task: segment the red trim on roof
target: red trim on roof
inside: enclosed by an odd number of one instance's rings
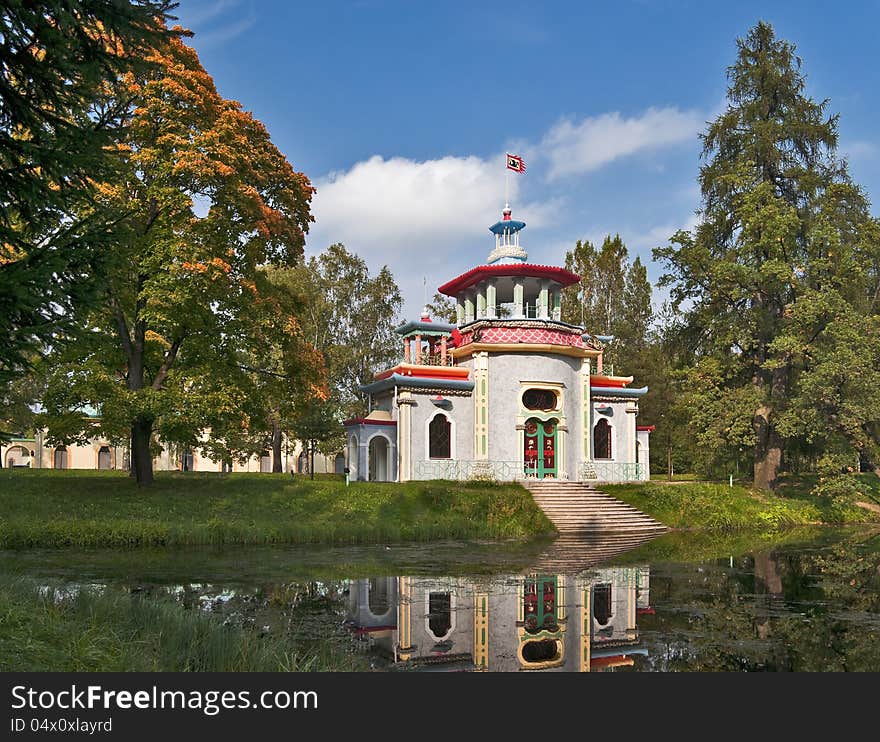
[[[590,658],[590,668],[612,667],[621,666],[634,666],[634,660],[629,656],[624,654],[605,657]]]
[[[591,374],[590,379],[592,385],[603,387],[623,388],[633,381],[633,377],[621,377],[609,376],[598,374]]]
[[[468,379],[469,375],[468,369],[464,367],[442,366],[428,366],[402,363],[374,375],[375,380],[380,380],[388,378],[395,373],[405,376],[422,378],[445,379]]]
[[[386,631],[392,631],[398,628],[394,625],[383,625],[385,626],[362,627],[353,627],[351,630],[354,635],[359,636],[366,634],[375,633]]]
[[[637,608],[636,612],[639,615],[645,615],[643,614],[651,615],[655,615],[655,609],[652,607],[645,608]]]
[[[580,281],[580,276],[563,268],[552,266],[528,264],[494,264],[492,265],[481,265],[474,268],[444,284],[438,288],[439,292],[451,296],[455,296],[460,292],[476,284],[486,278],[502,276],[519,276],[549,279],[560,283],[564,288]]]
[[[382,425],[397,426],[397,421],[393,421],[366,418],[361,417],[359,418],[353,418],[342,422],[343,426],[348,427],[356,425]]]
[[[641,426],[637,426],[637,431],[650,432],[654,432],[654,431],[656,427],[655,425],[645,425]]]

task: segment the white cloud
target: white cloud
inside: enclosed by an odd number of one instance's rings
[[[704,116],[695,111],[684,111],[671,107],[649,109],[639,116],[624,119],[618,111],[586,118],[579,123],[564,119],[550,129],[541,142],[542,155],[550,161],[548,180],[586,173],[597,169],[619,158],[642,152],[654,150],[687,141],[696,141],[697,134],[704,127]]]
[[[422,277],[427,278],[429,300],[438,285],[484,261],[494,245],[487,227],[500,218],[504,199],[505,163],[503,153],[488,159],[472,156],[419,161],[398,157],[387,159],[377,155],[354,165],[351,169],[317,180],[312,212],[316,218],[308,239],[309,253],[316,254],[334,242],[340,242],[366,260],[373,272],[386,263],[398,279],[410,316],[422,305]],[[510,196],[515,215],[523,215],[532,227],[552,222],[561,202],[553,200],[537,203],[519,203],[520,180],[510,175]]]

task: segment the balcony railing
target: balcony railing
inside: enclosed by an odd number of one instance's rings
[[[447,352],[445,360],[442,355],[438,353],[434,354],[422,353],[420,359],[420,365],[431,366],[454,366],[454,361],[451,354]]]

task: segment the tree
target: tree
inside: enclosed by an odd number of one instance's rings
[[[628,369],[635,364],[638,355],[644,347],[652,318],[651,289],[645,268],[638,257],[630,264],[627,249],[619,235],[607,235],[599,251],[588,241],[578,241],[573,250],[566,253],[565,267],[581,276],[580,283],[564,289],[562,319],[569,323],[584,326],[590,333],[598,335],[613,335],[615,339],[608,347],[605,361],[613,368]]]
[[[339,244],[334,244],[319,256],[310,258],[304,266],[293,271],[289,277],[293,290],[303,297],[304,307],[301,318],[304,338],[324,357],[331,400],[342,415],[351,416],[365,411],[360,386],[370,382],[375,372],[399,360],[402,345],[394,330],[399,323],[402,300],[398,286],[387,266],[383,266],[375,276],[371,276],[365,261]]]
[[[103,94],[107,83],[135,70],[143,70],[152,47],[178,32],[166,30],[161,21],[175,5],[163,0],[72,0],[48,3],[20,2],[5,3],[0,15],[0,259],[0,387],[26,370],[48,343],[57,343],[74,326],[78,310],[94,300],[102,285],[109,233],[119,214],[92,208],[96,196],[95,183],[106,177],[114,162],[107,150],[120,130],[129,100],[119,99],[96,110],[95,103]]]
[[[199,432],[222,417],[239,420],[250,387],[240,360],[267,301],[258,284],[261,264],[293,265],[301,258],[312,190],[307,177],[293,169],[271,142],[266,129],[237,103],[221,98],[192,48],[173,38],[150,58],[150,72],[121,78],[108,96],[109,106],[119,99],[131,101],[122,137],[117,142],[119,177],[99,184],[100,206],[120,216],[113,233],[114,249],[102,306],[86,319],[89,330],[54,376],[51,413],[59,414],[86,401],[102,409],[102,426],[117,432],[129,429],[133,470],[140,486],[152,483],[151,441],[155,430],[164,441],[197,441]]]
[[[455,300],[438,292],[435,292],[431,301],[426,305],[432,320],[452,324],[458,324],[456,304]],[[505,307],[499,307],[500,310]]]
[[[775,37],[772,27],[762,21],[738,42],[738,57],[728,71],[728,107],[702,134],[704,163],[699,176],[703,204],[697,229],[675,233],[668,246],[655,250],[655,257],[667,265],[662,282],[671,286],[675,303],[687,302],[686,318],[694,336],[697,361],[707,391],[701,401],[710,401],[721,417],[716,426],[752,448],[754,485],[764,489],[776,486],[786,448],[797,431],[790,421],[791,410],[810,407],[809,388],[802,385],[804,371],[816,372],[814,352],[831,338],[834,319],[844,305],[863,315],[878,289],[878,242],[866,199],[848,176],[846,164],[836,157],[838,117],[827,113],[828,101],[816,102],[805,94],[805,80],[793,45]],[[748,419],[750,429],[744,438],[740,426],[723,422]]]

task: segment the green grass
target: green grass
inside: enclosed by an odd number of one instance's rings
[[[430,482],[390,483],[353,483],[348,487],[341,481],[263,474],[158,473],[153,487],[140,491],[131,478],[120,472],[84,472],[41,470],[0,470],[0,548],[65,547],[130,547],[184,545],[312,543],[380,543],[444,539],[525,538],[554,532],[552,525],[524,488],[513,484]]]
[[[775,529],[820,524],[853,524],[879,522],[880,516],[857,506],[851,501],[821,497],[809,494],[812,486],[807,480],[787,480],[775,493],[758,492],[739,485],[730,486],[726,483],[685,483],[665,484],[661,483],[613,485],[603,488],[610,494],[642,510],[671,528],[684,529],[736,530],[741,529]],[[869,501],[880,492],[880,481],[869,475],[862,479],[864,499]]]
[[[363,668],[364,659],[347,653],[342,645],[309,637],[261,635],[249,627],[223,625],[217,618],[197,611],[187,610],[167,598],[142,598],[118,588],[72,590],[56,586],[41,586],[32,580],[4,578],[0,583],[0,669],[7,671],[347,671]]]

